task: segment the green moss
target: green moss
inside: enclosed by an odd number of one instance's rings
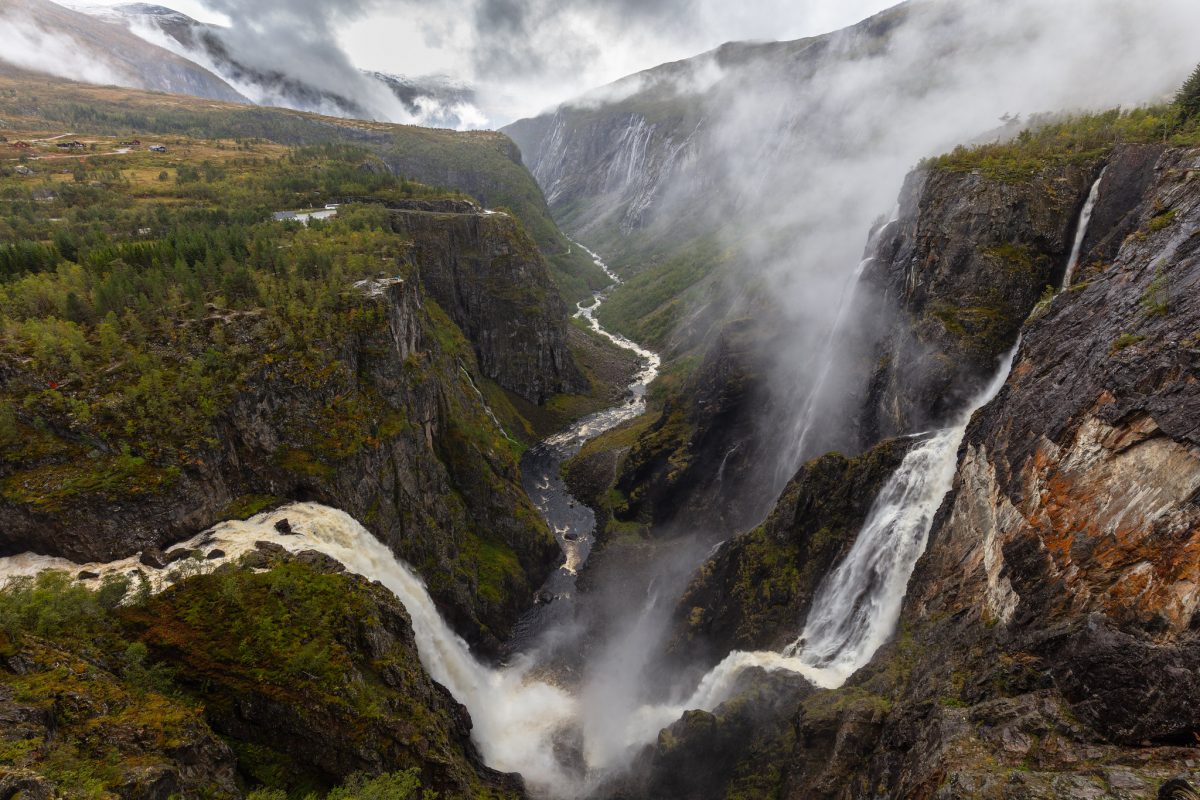
[[[335,468],[323,462],[315,455],[308,451],[291,447],[285,447],[278,451],[275,456],[276,463],[285,470],[295,475],[309,477],[328,478],[335,474]]]
[[[1142,335],[1138,335],[1127,333],[1123,333],[1113,342],[1110,352],[1114,354],[1128,348],[1138,344],[1147,338]]]
[[[236,520],[246,520],[259,514],[277,505],[281,502],[280,498],[270,496],[249,494],[241,496],[231,502],[223,511],[221,515],[223,519]]]
[[[1169,227],[1175,222],[1177,215],[1176,209],[1157,213],[1151,220],[1148,227],[1151,233],[1157,233]]]
[[[178,466],[159,467],[149,464],[145,458],[124,454],[99,459],[50,464],[18,472],[0,481],[0,492],[6,500],[32,507],[41,512],[47,513],[61,510],[68,501],[80,495],[88,495],[114,501],[160,492],[174,485],[180,474]]]
[[[465,569],[477,579],[478,593],[487,602],[498,605],[503,603],[510,595],[512,586],[525,584],[525,576],[515,552],[509,547],[501,543],[486,540],[474,534],[470,534],[462,545],[460,561]]]
[[[1166,139],[1182,145],[1200,143],[1200,128],[1191,124],[1181,124],[1171,107],[1158,106],[1131,110],[1117,109],[1105,112],[1064,117],[1034,118],[1028,127],[1012,140],[973,147],[959,147],[951,153],[923,162],[924,168],[953,172],[979,172],[989,180],[1013,183],[1026,182],[1049,170],[1070,165],[1084,165],[1099,162],[1120,142],[1160,142]]]

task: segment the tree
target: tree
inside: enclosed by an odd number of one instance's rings
[[[1175,104],[1180,109],[1183,119],[1186,121],[1200,115],[1200,66],[1198,66],[1176,95]]]

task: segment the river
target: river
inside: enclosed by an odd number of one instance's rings
[[[635,353],[641,360],[641,365],[628,388],[623,402],[583,418],[564,431],[548,438],[527,451],[521,463],[523,486],[553,531],[564,553],[564,564],[551,575],[538,593],[538,602],[517,623],[509,648],[513,652],[521,652],[536,644],[543,633],[557,626],[574,613],[578,573],[587,561],[595,541],[595,512],[573,496],[560,475],[562,465],[580,452],[586,442],[646,413],[648,387],[658,375],[661,367],[661,356],[622,336],[606,330],[595,315],[621,281],[600,256],[575,242],[613,282],[608,287],[593,294],[592,302],[580,302],[576,317],[587,321],[594,332],[621,348]]]

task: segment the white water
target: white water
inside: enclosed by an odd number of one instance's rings
[[[467,644],[443,621],[420,577],[356,521],[342,511],[302,502],[240,522],[226,522],[179,545],[206,554],[219,549],[225,555],[183,568],[206,571],[255,549],[256,541],[274,542],[292,551],[317,550],[344,564],[349,571],[384,584],[403,604],[410,614],[421,661],[430,675],[468,709],[473,722],[472,737],[486,765],[500,771],[521,773],[532,792],[559,798],[578,797],[607,770],[622,765],[626,748],[611,739],[609,726],[598,724],[595,701],[585,714],[582,701],[546,680],[532,677],[533,658],[524,656],[511,665],[496,670],[474,659]],[[596,332],[644,360],[631,388],[629,401],[591,416],[546,443],[581,443],[645,412],[647,387],[659,373],[660,356],[602,328],[594,315],[610,289],[595,293],[593,305],[580,304],[577,316],[587,320]],[[66,560],[29,554],[0,559],[0,589],[13,577],[30,576],[51,569],[75,574],[83,569],[98,574],[144,575],[155,592],[172,584],[178,564],[160,571],[143,566],[137,556],[107,564],[77,564]],[[573,733],[581,737],[586,775],[569,772],[556,756],[556,743]],[[274,529],[275,522],[286,518],[298,535],[286,537]],[[617,286],[621,281],[596,254],[584,248]],[[645,628],[646,610],[629,635],[637,636]],[[625,705],[612,705],[612,713],[629,713]],[[647,601],[647,609],[654,607],[653,595]],[[504,431],[493,414],[492,421]]]
[[[256,541],[274,542],[292,551],[317,550],[343,563],[349,571],[383,584],[403,603],[411,618],[421,661],[433,679],[445,686],[469,710],[474,724],[472,737],[488,765],[501,771],[521,772],[532,787],[570,787],[571,781],[554,758],[554,738],[559,732],[572,726],[577,715],[577,702],[560,688],[528,676],[530,664],[524,661],[499,671],[483,665],[472,656],[466,643],[449,628],[439,614],[423,582],[383,544],[346,513],[326,507],[308,503],[291,505],[241,522],[225,522],[181,545],[206,552],[219,548],[227,557],[203,562],[206,570],[254,549]],[[159,571],[142,566],[136,557],[109,564],[78,565],[62,559],[24,555],[0,559],[0,586],[13,577],[54,569],[75,573],[82,568],[103,575],[143,572],[156,590],[169,586],[168,570]],[[286,518],[299,535],[285,536],[274,530],[275,522]]]
[[[782,652],[734,652],[706,675],[693,693],[680,703],[642,708],[629,731],[631,741],[647,741],[689,709],[712,710],[730,695],[741,672],[750,667],[797,673],[821,688],[837,688],[869,661],[895,630],[911,573],[926,546],[933,518],[953,483],[959,449],[973,414],[997,396],[1009,375],[1019,344],[1004,357],[996,375],[950,428],[938,431],[909,453],[878,496],[859,535],[843,562],[821,584],[802,635]]]
[[[1082,255],[1082,250],[1099,197],[1100,188],[1107,168],[1106,166],[1091,188],[1083,209],[1077,228],[1072,250],[1065,272],[1061,288],[1064,290],[1070,288],[1071,282]]]
[[[547,440],[550,445],[565,443],[578,438],[590,439],[646,412],[646,395],[648,387],[658,376],[661,366],[661,358],[658,354],[643,347],[623,336],[611,332],[602,327],[595,315],[612,290],[621,285],[622,281],[597,254],[578,242],[573,242],[591,257],[596,266],[600,268],[613,283],[606,289],[594,292],[592,304],[579,303],[575,316],[586,321],[595,332],[621,348],[635,353],[642,361],[642,366],[630,388],[632,397],[629,402],[592,416],[564,432]]]
[[[587,696],[576,697],[545,680],[532,677],[533,660],[525,659],[496,670],[475,660],[465,642],[444,623],[420,578],[349,515],[315,504],[297,504],[242,522],[224,523],[184,544],[205,551],[221,549],[226,557],[203,562],[213,566],[252,550],[256,541],[271,541],[293,551],[313,548],[338,560],[353,572],[382,583],[400,599],[411,616],[421,661],[431,675],[468,708],[474,723],[472,737],[489,767],[522,774],[533,791],[556,797],[579,797],[605,771],[626,763],[627,754],[649,741],[689,709],[713,709],[728,697],[741,673],[749,667],[795,672],[820,687],[835,688],[869,660],[895,629],[909,577],[926,545],[934,514],[952,485],[959,448],[972,414],[994,398],[1006,381],[1016,353],[1014,348],[989,386],[951,427],[935,433],[909,453],[877,498],[849,555],[820,587],[802,636],[782,652],[733,653],[707,675],[689,696],[671,702],[633,707],[624,696],[608,699],[607,687],[599,687],[602,704]],[[8,576],[33,574],[44,569],[87,570],[102,574],[144,571],[157,589],[169,584],[169,570],[157,571],[142,568],[135,558],[104,565],[78,565],[37,555],[0,559],[0,586]],[[593,314],[605,295],[597,293],[596,304],[579,312],[598,332],[647,359],[642,375],[646,383],[658,372],[658,356],[600,328]],[[556,757],[556,744],[574,734],[581,738],[586,775],[571,773]],[[636,644],[650,648],[652,595],[627,636]],[[611,427],[611,414],[623,421],[645,410],[644,382],[632,401],[593,424]],[[300,536],[281,536],[273,526],[286,517]],[[572,437],[586,432],[572,428]]]

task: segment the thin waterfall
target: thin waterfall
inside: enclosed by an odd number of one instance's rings
[[[1098,199],[1102,182],[1107,171],[1106,166],[1092,186],[1082,211],[1077,228],[1072,250],[1064,275],[1061,288],[1063,290],[1070,288],[1071,282],[1082,255],[1082,251]]]

